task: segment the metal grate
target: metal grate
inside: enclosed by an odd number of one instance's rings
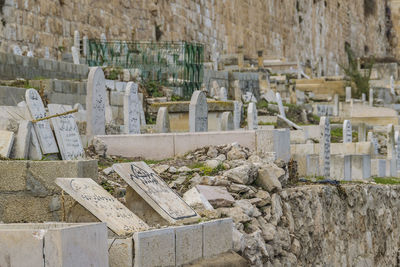
[[[185,42],[141,42],[115,41],[104,41],[97,39],[90,39],[88,43],[86,61],[89,66],[108,66],[140,69],[142,81],[154,81],[166,86],[182,88],[182,93],[185,98],[190,98],[194,90],[199,90],[201,86],[203,78],[203,73],[204,47],[202,44]]]

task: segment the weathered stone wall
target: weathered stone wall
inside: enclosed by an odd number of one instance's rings
[[[316,0],[258,0],[248,1],[238,0],[226,1],[204,0],[71,0],[5,0],[1,16],[0,31],[1,51],[10,50],[13,43],[29,47],[42,57],[45,47],[49,47],[52,57],[56,57],[58,48],[71,49],[74,30],[79,30],[82,38],[85,34],[90,38],[99,38],[101,33],[106,33],[108,39],[131,39],[134,30],[136,40],[185,40],[205,43],[208,52],[213,50],[221,53],[235,53],[239,46],[243,46],[245,56],[256,57],[256,51],[261,50],[268,56],[286,58],[310,63],[313,68],[323,74],[334,73],[336,63],[343,63],[346,59],[344,48],[345,42],[349,43],[359,56],[371,54],[382,57],[391,54],[394,33],[388,34],[392,24],[386,22],[388,12],[386,1],[368,0],[332,0],[328,1]],[[367,13],[363,7],[366,2],[372,3],[372,7]]]

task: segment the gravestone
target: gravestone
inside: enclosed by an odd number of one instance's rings
[[[59,152],[56,141],[55,139],[48,120],[45,120],[34,123],[34,126],[39,142],[43,154],[50,154]],[[28,89],[25,95],[28,108],[33,119],[35,120],[46,117],[46,112],[41,98],[37,90],[33,89]]]
[[[280,93],[279,94],[277,91],[276,96],[277,101],[280,114],[282,117],[286,118],[285,112],[282,101]]]
[[[60,116],[52,118],[52,122],[59,147],[61,155],[63,160],[76,160],[83,159],[85,154],[82,144],[77,125],[73,114],[68,114],[66,115]],[[50,115],[54,115],[64,113],[71,110],[70,108],[66,108],[65,106],[56,104],[49,104],[48,107]]]
[[[377,139],[374,135],[373,132],[368,132],[367,139],[368,141],[372,143],[373,148],[373,152],[376,156],[379,152],[379,144]]]
[[[138,95],[138,84],[130,81],[127,85],[124,96],[124,116],[125,134],[140,134],[140,103]]]
[[[198,214],[175,192],[144,162],[135,162],[131,163],[126,163],[114,164],[113,168],[126,183],[141,197],[163,218],[168,222],[173,224],[182,221],[190,220],[191,221],[199,219]]]
[[[371,106],[372,108],[374,99],[373,96],[373,89],[369,89],[369,106]]]
[[[220,90],[220,88],[218,82],[214,80],[212,83],[212,87],[210,89],[210,97],[212,97],[212,98],[218,95]]]
[[[44,58],[46,59],[50,59],[50,55],[49,48],[47,47],[45,47]]]
[[[208,109],[207,100],[205,94],[201,91],[195,91],[192,96],[191,99],[189,107],[189,126],[190,132],[207,132],[208,130]]]
[[[85,178],[56,178],[56,184],[60,187],[101,221],[106,223],[109,228],[118,235],[122,236],[129,235],[135,232],[148,230],[148,225],[139,218],[115,198],[99,185],[91,179]]]
[[[86,108],[87,110],[87,135],[91,136],[96,135],[105,135],[105,109],[106,97],[105,79],[103,71],[100,67],[95,67],[90,69],[87,84]]]
[[[75,30],[74,33],[74,45],[73,45],[77,50],[78,52],[78,56],[80,53],[80,36],[79,31]],[[76,62],[75,64],[77,64]]]
[[[394,79],[393,75],[391,76],[390,77],[390,86],[391,94],[394,95],[395,95],[394,84]]]
[[[350,121],[349,120],[345,120],[343,124],[343,143],[352,143],[352,126]]]
[[[221,87],[219,93],[219,100],[222,101],[227,101],[228,99],[228,93],[226,88],[225,87]]]
[[[234,130],[234,126],[232,114],[231,112],[225,112],[222,114],[221,121],[221,131],[230,131]]]
[[[334,116],[339,116],[339,95],[337,94],[335,94],[334,97],[333,115]]]
[[[140,125],[141,125],[145,126],[146,124],[145,113],[144,114],[143,103],[143,95],[142,93],[138,93],[139,101],[139,107],[140,121]]]
[[[22,51],[21,49],[18,45],[14,45],[13,50],[14,55],[22,56]]]
[[[351,100],[352,96],[352,88],[350,87],[346,87],[346,101],[348,104]]]
[[[329,119],[330,118],[325,117],[321,117],[320,120],[320,136],[321,134],[320,143],[319,161],[320,171],[320,175],[326,177],[324,178],[329,178],[330,176],[330,149],[331,129]]]
[[[241,118],[242,114],[242,103],[239,101],[233,101],[234,108],[233,113],[233,117],[234,129],[240,129]]]
[[[395,158],[395,142],[394,137],[395,133],[394,132],[394,128],[393,124],[389,124],[387,127],[387,158],[390,159]]]
[[[157,114],[156,125],[156,132],[159,133],[166,133],[170,132],[170,121],[167,107],[160,107]]]
[[[361,100],[363,103],[366,102],[366,94],[364,93],[362,93]]]
[[[31,135],[30,145],[29,154],[29,159],[32,160],[41,160],[43,157],[40,146],[39,141],[36,134],[34,130],[32,130]]]
[[[360,123],[358,127],[358,142],[365,142],[367,137],[367,127],[365,123]]]
[[[23,120],[19,122],[19,125],[18,130],[14,144],[12,156],[15,159],[28,159],[29,157],[30,144],[31,140],[32,128],[32,122],[25,120]]]
[[[82,44],[83,46],[83,55],[86,56],[87,56],[88,44],[88,37],[85,35],[83,38]]]
[[[73,108],[76,109],[78,109],[78,111],[84,111],[84,110],[83,106],[79,103],[76,103]]]
[[[257,130],[258,128],[258,117],[256,105],[256,104],[252,102],[248,104],[247,117],[248,129],[251,130]]]
[[[267,91],[264,95],[263,93],[263,97],[267,102],[272,103],[270,102],[275,102],[275,103],[277,102],[276,97],[276,95],[273,90],[269,89],[267,89]]]
[[[14,142],[14,133],[10,131],[4,131],[0,130],[0,156],[7,158],[9,158]]]
[[[77,48],[73,46],[71,49],[73,59],[73,63],[76,64],[80,64],[79,53],[79,52],[78,48]]]

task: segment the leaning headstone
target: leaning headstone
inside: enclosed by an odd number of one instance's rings
[[[369,106],[372,107],[373,105],[373,100],[374,102],[373,95],[373,89],[369,89]]]
[[[34,130],[31,133],[30,147],[29,150],[29,157],[27,157],[31,160],[41,160],[43,157],[40,146],[39,141],[36,134]]]
[[[173,224],[178,222],[190,220],[191,221],[199,219],[198,214],[174,191],[144,162],[135,162],[131,163],[114,164],[113,168],[126,183],[142,198],[162,217],[167,221]]]
[[[80,64],[79,54],[79,50],[75,47],[73,46],[71,49],[73,59],[73,63],[76,64]]]
[[[156,132],[159,133],[166,133],[170,132],[170,121],[167,107],[160,107],[157,114],[156,125]]]
[[[280,93],[277,92],[276,95],[276,97],[278,105],[279,111],[281,116],[286,118],[285,112],[282,101]]]
[[[325,117],[321,117],[320,120],[320,131],[321,135],[320,142],[319,161],[320,171],[320,175],[326,177],[324,178],[329,178],[330,176],[330,149],[331,129],[329,119],[330,118]]]
[[[14,133],[10,131],[4,131],[0,130],[0,156],[5,158],[9,158],[14,142]]]
[[[350,87],[346,87],[346,101],[348,104],[351,100],[352,96],[352,88]]]
[[[248,104],[247,117],[248,129],[251,130],[257,130],[258,128],[258,117],[256,105],[256,104],[252,102]]]
[[[149,229],[148,225],[144,222],[110,194],[93,180],[86,178],[57,178],[55,183],[59,186],[80,204],[93,214],[96,217],[101,221],[107,223],[107,225],[112,231],[118,235],[123,236],[129,235],[135,232],[147,230]]]
[[[232,113],[230,112],[225,112],[222,114],[221,121],[221,131],[230,131],[234,130],[233,120]]]
[[[103,71],[100,67],[95,67],[90,69],[87,85],[86,107],[87,111],[87,135],[91,136],[96,135],[105,135],[105,110],[106,96],[105,79]]]
[[[48,120],[45,120],[34,123],[34,127],[39,140],[39,143],[41,147],[43,154],[50,154],[59,152],[56,141],[55,139]],[[25,96],[27,105],[31,115],[34,120],[40,119],[46,117],[46,112],[41,98],[37,90],[33,89],[28,89]]]
[[[228,93],[226,88],[225,87],[221,87],[219,93],[219,100],[222,101],[227,101],[228,99]]]
[[[333,115],[333,116],[337,116],[335,117],[339,116],[339,95],[337,94],[335,94],[334,97]]]
[[[208,109],[207,100],[205,94],[201,91],[195,91],[192,96],[189,107],[189,126],[190,132],[207,132],[208,130]]]
[[[276,95],[273,90],[269,89],[267,89],[267,92],[261,96],[266,100],[266,101],[270,103],[271,102],[275,102],[275,103],[277,102],[276,97]]]
[[[22,51],[21,49],[18,45],[14,45],[13,50],[14,55],[22,56]]]
[[[393,75],[391,76],[390,77],[390,86],[391,94],[394,95],[395,95],[394,84],[394,79]]]
[[[345,120],[343,124],[343,143],[352,143],[352,126],[350,121],[349,120]]]
[[[83,55],[86,56],[87,56],[88,44],[88,37],[85,35],[83,38]]]
[[[374,135],[373,132],[368,132],[367,139],[367,141],[371,142],[373,147],[373,151],[376,156],[379,152],[379,144],[377,139]]]
[[[28,159],[29,157],[29,152],[31,139],[32,129],[32,122],[24,120],[23,120],[19,122],[18,132],[17,133],[16,138],[13,149],[12,157],[15,159]]]
[[[85,154],[84,151],[76,122],[73,114],[69,114],[60,116],[51,119],[59,146],[60,152],[63,160],[76,160],[83,159]],[[62,114],[72,109],[66,109],[65,106],[56,104],[49,104],[48,107],[50,115]]]
[[[233,113],[233,117],[234,129],[240,129],[241,118],[242,112],[242,103],[239,101],[233,101],[234,108]]]
[[[77,50],[78,52],[78,56],[80,53],[80,36],[79,31],[75,30],[74,33],[74,45],[73,45]],[[75,64],[77,64],[76,62]]]
[[[360,123],[358,127],[358,142],[365,142],[367,138],[367,127],[365,123]]]
[[[124,96],[124,116],[125,134],[140,134],[140,101],[138,95],[138,84],[130,81],[127,85]]]

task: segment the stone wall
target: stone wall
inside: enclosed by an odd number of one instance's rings
[[[344,48],[345,42],[349,43],[359,56],[372,54],[380,57],[390,55],[395,38],[386,6],[387,1],[366,0],[332,0],[328,1],[314,0],[261,0],[247,1],[237,0],[227,1],[201,0],[134,0],[130,1],[116,0],[109,1],[105,0],[90,1],[86,0],[5,0],[1,15],[0,32],[1,50],[10,52],[12,44],[18,44],[34,50],[36,55],[42,56],[46,47],[50,48],[51,57],[56,58],[58,48],[68,52],[73,43],[73,30],[79,30],[81,37],[86,35],[90,38],[99,38],[101,33],[105,32],[108,39],[132,39],[133,31],[135,40],[184,40],[204,43],[210,57],[212,51],[220,53],[234,53],[242,46],[245,56],[255,58],[257,50],[262,50],[267,57],[284,57],[292,61],[299,59],[304,63],[308,61],[315,70],[323,74],[334,73],[336,63],[343,63],[346,59]],[[373,2],[372,8],[366,11],[364,2]],[[212,53],[214,58],[218,57],[216,53]]]

